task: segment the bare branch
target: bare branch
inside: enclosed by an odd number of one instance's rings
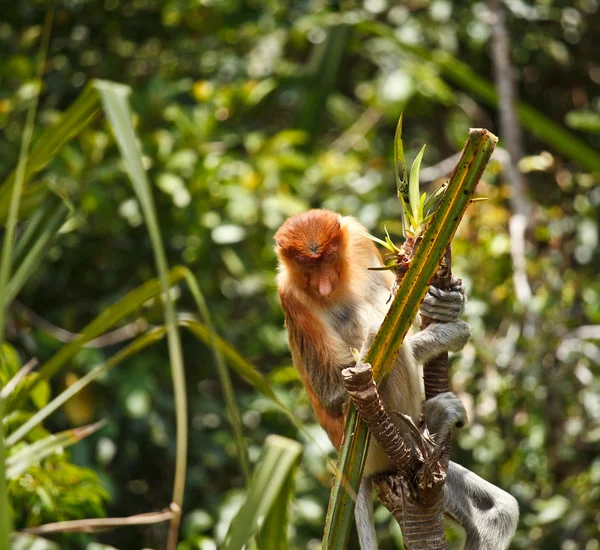
[[[148,324],[146,320],[142,318],[138,318],[133,322],[91,340],[82,346],[88,348],[102,348],[123,342],[133,338],[148,328]],[[19,312],[26,316],[32,325],[46,333],[62,343],[69,343],[82,335],[80,334],[71,332],[52,323],[18,301],[15,301],[10,305]]]
[[[23,532],[38,535],[44,535],[62,532],[92,533],[97,531],[127,526],[154,524],[169,521],[174,517],[174,513],[170,508],[166,508],[159,512],[153,512],[138,514],[132,516],[117,518],[97,518],[66,521],[46,524],[35,527],[24,529]]]

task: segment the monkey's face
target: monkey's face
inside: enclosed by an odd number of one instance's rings
[[[302,266],[302,270],[305,276],[307,290],[314,296],[320,298],[330,298],[336,291],[339,285],[340,277],[340,266],[338,260],[334,257],[309,266]]]

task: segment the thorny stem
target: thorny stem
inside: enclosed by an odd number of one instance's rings
[[[400,471],[408,471],[412,462],[411,447],[400,433],[387,411],[381,399],[374,381],[371,366],[367,363],[363,363],[344,369],[342,375],[344,386],[369,430],[382,449],[391,459]]]
[[[376,477],[375,483],[377,498],[392,514],[401,527],[404,545],[407,550],[446,550],[446,546],[443,517],[443,489],[443,485],[437,488],[437,497],[433,503],[424,504],[415,494],[405,476],[400,474]]]
[[[426,426],[416,427],[410,418],[403,416],[413,440],[402,434],[392,420],[379,396],[370,365],[365,362],[342,370],[342,377],[345,388],[373,437],[397,467],[398,474],[378,476],[375,480],[378,498],[394,516],[402,530],[406,550],[446,549],[443,519],[443,492],[449,460],[450,439],[444,441],[440,447],[431,437]]]

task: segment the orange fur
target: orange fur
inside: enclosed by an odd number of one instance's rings
[[[337,366],[327,347],[326,336],[326,329],[315,313],[289,292],[280,292],[281,303],[286,317],[286,324],[293,362],[306,389],[310,403],[317,417],[318,422],[325,430],[336,448],[340,447],[344,433],[345,415],[340,411],[338,415],[326,410],[312,387],[303,358],[307,345],[312,346],[322,372],[329,371],[330,376],[335,376]]]
[[[377,278],[385,289],[391,288],[394,276],[387,272],[372,272],[367,269],[383,265],[382,259],[373,242],[359,232],[365,229],[352,218],[344,218],[327,210],[311,210],[288,219],[275,234],[276,248],[279,259],[278,289],[286,319],[286,325],[293,362],[299,373],[318,421],[327,432],[335,448],[340,447],[343,437],[347,399],[341,380],[341,369],[353,362],[349,346],[331,325],[331,310],[342,304],[357,311],[364,308],[364,302],[376,301],[371,294],[373,278]],[[321,276],[335,283],[335,291],[329,296],[321,296],[318,291]],[[353,345],[360,347],[368,329],[365,325]],[[382,316],[377,315],[376,323],[380,322]]]

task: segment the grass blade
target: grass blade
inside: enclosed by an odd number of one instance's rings
[[[176,458],[175,475],[172,501],[176,512],[171,524],[167,549],[175,550],[177,542],[185,484],[187,460],[188,421],[187,416],[187,399],[182,349],[176,320],[175,309],[169,294],[168,266],[157,218],[151,189],[143,166],[141,153],[132,124],[132,116],[128,101],[130,88],[107,81],[95,81],[94,86],[100,95],[105,114],[109,121],[130,179],[142,209],[154,252],[156,265],[163,294],[168,346],[174,391],[176,415]]]
[[[223,550],[241,550],[261,529],[261,524],[268,515],[284,489],[289,489],[289,477],[293,476],[299,463],[302,451],[301,443],[279,436],[271,435],[266,438],[262,454],[257,464],[255,472],[249,487],[245,502],[231,525]]]
[[[100,112],[101,106],[98,95],[94,87],[90,83],[81,94],[57,122],[45,130],[38,139],[28,158],[23,171],[23,189],[25,189],[30,180],[46,166],[63,146],[81,132]],[[9,175],[0,188],[0,205],[7,204],[15,183],[16,171]],[[45,192],[50,192],[44,185]],[[4,219],[1,214],[0,219]]]
[[[259,532],[256,539],[259,550],[287,550],[288,546],[287,537],[287,532],[289,521],[289,505],[294,492],[294,486],[295,470],[289,473],[286,478],[277,497],[273,503],[270,511],[264,521],[263,527]]]
[[[218,374],[223,392],[229,419],[234,436],[238,456],[243,474],[247,484],[250,477],[250,469],[248,457],[248,452],[243,434],[243,425],[240,412],[236,402],[235,394],[229,372],[221,348],[217,343],[217,335],[213,325],[210,313],[205,300],[195,276],[188,270],[186,277],[186,283],[196,303],[201,316],[210,335],[209,342],[204,342],[212,349]],[[248,364],[253,371],[253,367],[248,363]]]
[[[7,191],[1,203],[9,204],[8,215],[0,261],[0,296],[5,296],[12,268],[13,252],[16,228],[21,197],[25,184],[29,151],[34,128],[35,119],[41,85],[41,78],[45,64],[54,11],[51,7],[46,13],[37,61],[36,72],[40,79],[32,103],[27,112],[25,125],[23,131],[18,163],[13,178],[13,183]],[[0,550],[8,550],[12,529],[10,512],[6,489],[6,474],[4,464],[5,455],[4,436],[4,399],[0,398]],[[0,305],[0,347],[3,343],[6,318],[6,307],[4,301]]]
[[[6,306],[16,297],[27,281],[33,274],[47,253],[50,249],[50,243],[57,234],[60,228],[66,220],[69,211],[67,206],[63,203],[54,207],[54,211],[45,222],[40,232],[36,237],[8,284],[4,296],[4,301],[3,305]]]
[[[448,188],[430,224],[423,234],[423,244],[416,249],[410,268],[401,280],[396,296],[384,321],[365,359],[373,368],[375,381],[380,381],[387,375],[397,352],[427,290],[430,281],[448,244],[453,236],[497,141],[497,137],[485,130],[472,130],[460,159],[451,177]],[[327,514],[323,544],[324,549],[345,549],[353,521],[354,500],[361,479],[369,441],[367,428],[359,419],[353,406],[347,417],[344,441],[338,459],[338,470],[342,473],[335,478]]]

